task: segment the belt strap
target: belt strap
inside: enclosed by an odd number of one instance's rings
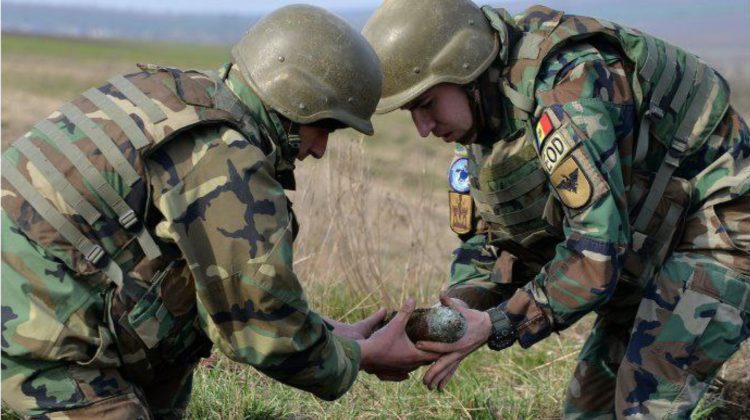
[[[699,65],[700,64],[697,57],[691,54],[687,54],[681,80],[677,90],[670,105],[673,111],[679,112],[685,103],[687,96],[697,77],[700,69],[701,72],[705,70],[705,66]]]
[[[650,80],[653,76],[657,68],[658,60],[658,48],[653,38],[649,36],[645,36],[647,47],[647,57],[646,61],[641,70],[640,75],[646,80]]]
[[[108,82],[118,89],[121,93],[140,109],[144,111],[152,124],[156,124],[166,119],[166,115],[154,101],[147,96],[136,86],[122,75],[117,75],[108,80]]]
[[[701,121],[701,117],[706,111],[710,111],[713,105],[708,100],[712,88],[716,88],[718,84],[712,83],[712,79],[716,77],[714,72],[710,68],[705,68],[697,91],[691,96],[690,105],[680,125],[677,129],[675,136],[680,139],[686,141],[691,137],[693,132],[700,136],[700,131],[695,130],[698,127],[704,128],[708,120]]]
[[[105,158],[125,182],[130,187],[142,178],[141,177],[126,158],[111,138],[79,109],[69,102],[60,107],[60,112],[72,123],[82,131],[97,147]]]
[[[524,194],[527,193],[540,185],[546,182],[547,178],[545,173],[540,169],[535,169],[532,173],[508,187],[497,191],[488,191],[474,190],[472,193],[477,201],[481,201],[493,205],[500,204],[515,199]]]
[[[643,245],[647,237],[645,233],[647,227],[675,170],[679,167],[683,155],[687,148],[687,143],[678,138],[674,138],[671,145],[654,178],[653,182],[644,202],[633,225],[633,248],[637,253]]]
[[[113,122],[118,125],[123,132],[138,150],[150,144],[150,142],[141,129],[139,129],[131,117],[120,107],[115,103],[106,95],[96,88],[92,88],[82,94],[86,98],[105,113]]]
[[[500,87],[502,92],[511,102],[517,108],[523,111],[527,114],[533,114],[535,107],[535,99],[528,97],[511,87],[509,82],[504,78],[501,82]]]
[[[665,112],[661,107],[661,102],[669,87],[676,73],[676,47],[670,44],[665,44],[666,54],[666,58],[663,69],[659,78],[655,85],[649,104],[649,108],[644,114],[641,121],[633,164],[636,167],[640,165],[646,157],[649,146],[649,136],[652,122],[656,122],[664,117]],[[648,65],[652,62],[647,62],[647,66],[644,66],[640,73],[641,77],[645,80],[650,80],[655,70]],[[648,37],[647,42],[649,46],[649,58],[651,58],[652,48],[656,49],[654,40]]]
[[[54,141],[60,150],[91,185],[97,193],[117,216],[120,225],[127,230],[139,222],[135,213],[105,179],[76,145],[71,142],[67,135],[54,124],[47,120],[43,120],[37,125],[41,132]],[[139,244],[148,258],[152,260],[161,255],[159,248],[142,223],[136,235]]]
[[[92,225],[101,217],[101,213],[82,196],[78,191],[67,179],[44,155],[38,147],[34,145],[28,137],[24,136],[15,141],[14,145],[42,174],[55,190],[55,191],[61,195],[66,203],[75,210],[76,213],[83,217],[88,224]],[[34,127],[41,131],[39,124]]]
[[[99,245],[92,242],[46,200],[23,176],[13,165],[4,165],[3,170],[3,175],[19,193],[35,210],[40,216],[52,226],[83,255],[87,262],[95,266],[101,262],[102,258],[107,258],[106,265],[101,269],[106,273],[110,280],[118,286],[122,285],[123,274],[119,266],[113,262]]]
[[[507,213],[499,214],[488,213],[484,212],[480,213],[481,217],[486,221],[492,223],[496,223],[505,226],[511,226],[539,218],[540,218],[543,212],[547,201],[547,197],[543,196],[527,207],[519,210]]]

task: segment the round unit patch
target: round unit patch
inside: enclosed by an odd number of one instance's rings
[[[452,163],[449,172],[449,184],[454,191],[458,193],[465,193],[469,192],[470,187],[468,167],[468,158],[459,158]]]

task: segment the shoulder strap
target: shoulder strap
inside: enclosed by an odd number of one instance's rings
[[[106,95],[96,88],[92,88],[81,94],[87,99],[93,103],[96,107],[100,109],[124,132],[131,142],[137,149],[141,149],[147,146],[151,143],[143,132],[126,112],[116,104]]]
[[[46,200],[23,176],[12,164],[3,165],[2,174],[42,218],[52,226],[83,255],[86,261],[95,266],[99,265],[106,258],[106,263],[102,269],[113,283],[115,283],[118,287],[122,285],[123,278],[122,269],[108,257],[101,246],[92,242]]]
[[[71,103],[67,103],[61,106],[60,111],[67,119],[77,127],[95,144],[102,154],[120,176],[127,185],[131,186],[142,178],[141,177],[122,153],[112,139],[81,111]]]
[[[55,190],[55,191],[61,195],[66,203],[90,225],[92,225],[101,218],[100,212],[86,200],[72,184],[58,170],[44,155],[38,147],[34,145],[28,137],[24,136],[15,141],[13,146],[21,152],[28,160],[32,164],[36,167]],[[38,125],[34,127],[41,131]]]
[[[152,124],[156,124],[166,119],[166,115],[156,103],[131,82],[122,75],[116,75],[107,81],[116,88],[137,107],[145,112]]]
[[[67,135],[57,126],[48,120],[39,121],[38,127],[43,134],[54,141],[58,148],[83,176],[112,211],[117,215],[119,224],[127,230],[139,223],[137,216],[124,200],[112,187],[79,148],[71,142]],[[161,255],[159,247],[141,223],[136,234],[137,239],[147,258],[153,260]]]

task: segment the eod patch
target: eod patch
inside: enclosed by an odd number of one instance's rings
[[[548,108],[538,122],[536,129],[537,138],[542,140],[538,146],[537,151],[541,167],[548,175],[550,184],[555,191],[563,205],[570,210],[580,210],[594,202],[610,189],[588,155],[586,148],[582,146],[582,141],[586,139],[585,133],[579,133],[576,129],[569,117],[565,114],[561,122],[556,115]],[[554,129],[548,128],[551,120]]]
[[[570,156],[563,161],[554,171],[551,175],[550,181],[564,205],[572,209],[578,209],[587,205],[592,197],[592,187],[587,175],[580,166],[574,156]]]
[[[555,169],[575,147],[575,143],[569,137],[564,129],[555,131],[543,144],[539,152],[543,168],[548,174],[552,174]]]

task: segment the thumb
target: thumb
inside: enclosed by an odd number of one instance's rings
[[[401,308],[396,315],[389,324],[393,324],[397,328],[401,329],[405,328],[408,320],[415,308],[415,302],[413,298],[408,298],[404,303]]]
[[[440,300],[443,305],[452,309],[457,310],[457,306],[453,299],[446,294],[444,293],[440,295]]]
[[[386,308],[382,308],[377,311],[366,318],[360,321],[359,324],[363,325],[368,331],[372,329],[383,321],[387,313],[385,309]]]
[[[440,294],[440,300],[443,305],[450,308],[459,313],[466,316],[466,311],[471,308],[462,301],[458,299],[449,297],[447,294]]]

